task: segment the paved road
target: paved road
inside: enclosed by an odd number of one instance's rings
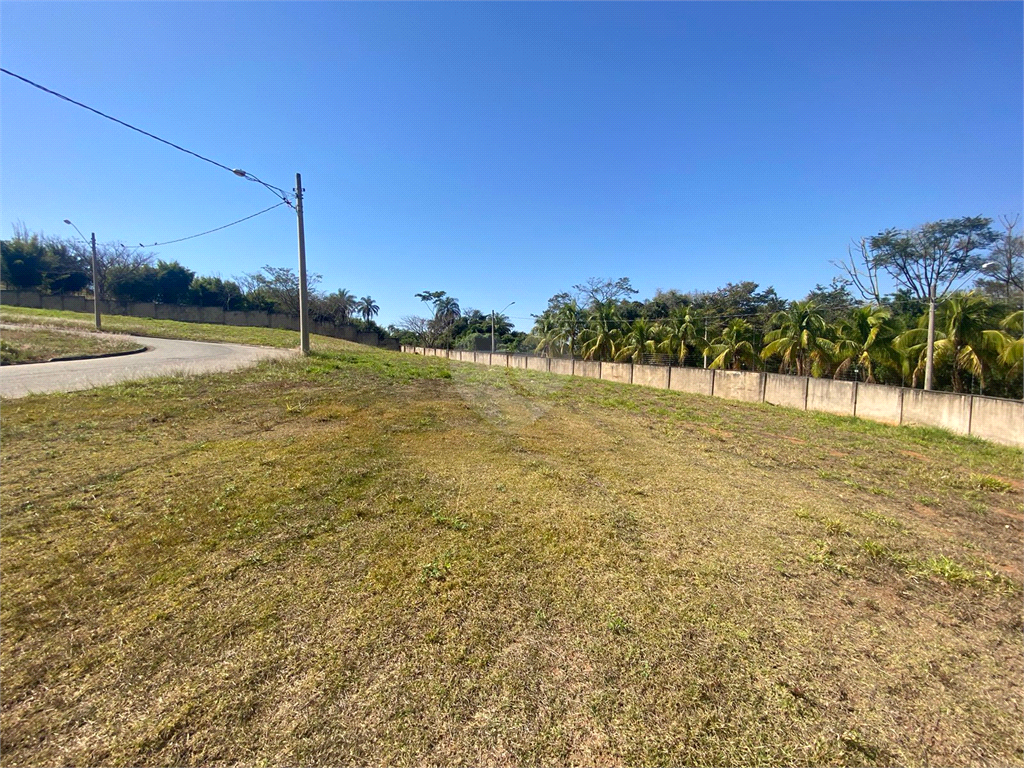
[[[14,398],[36,393],[79,390],[116,383],[127,380],[163,376],[178,372],[201,373],[227,371],[251,365],[263,359],[288,357],[297,353],[293,350],[275,349],[223,343],[213,343],[130,336],[119,336],[146,346],[147,351],[131,355],[98,359],[11,365],[0,367],[0,397]]]

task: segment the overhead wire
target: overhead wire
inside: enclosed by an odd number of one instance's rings
[[[245,217],[222,226],[196,234],[168,241],[154,243],[147,245],[140,243],[138,248],[150,248],[178,243],[193,239],[225,229],[256,217],[287,204],[287,201],[282,201],[276,204],[258,212]]]
[[[261,184],[291,207],[289,195],[284,190],[263,181],[254,175],[244,171],[240,173],[225,165],[128,123],[44,86],[5,68],[0,67],[0,71],[44,92],[94,113],[98,115],[174,148],[208,163],[254,182]]]

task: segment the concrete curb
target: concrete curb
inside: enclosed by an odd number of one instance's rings
[[[137,354],[151,350],[145,346],[140,349],[117,352],[99,354],[95,355],[84,355],[60,357],[38,362],[44,363],[83,360],[97,359],[119,357]]]

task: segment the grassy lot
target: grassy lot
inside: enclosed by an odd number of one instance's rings
[[[77,356],[92,356],[143,349],[142,345],[112,336],[95,333],[79,332],[60,329],[27,326],[15,328],[4,328],[0,345],[0,364],[16,364],[48,361],[53,359]]]
[[[1018,765],[1024,762],[1021,451],[949,434],[594,381],[427,359],[317,338],[322,353],[231,374],[161,380],[3,402],[0,636],[2,764],[208,765],[213,764],[809,764]]]

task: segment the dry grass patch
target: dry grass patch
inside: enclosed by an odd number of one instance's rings
[[[142,345],[112,335],[93,332],[64,330],[32,326],[20,327],[5,324],[0,341],[0,365],[42,362],[71,357],[87,357],[134,351],[144,349]]]
[[[336,351],[225,375],[168,379],[4,403],[2,562],[3,764],[832,764],[1021,764],[1021,574],[1019,518],[1021,493],[984,479],[1019,475],[1021,452],[966,438],[601,382],[418,358],[339,343]],[[939,500],[930,517],[912,512],[915,496]]]

